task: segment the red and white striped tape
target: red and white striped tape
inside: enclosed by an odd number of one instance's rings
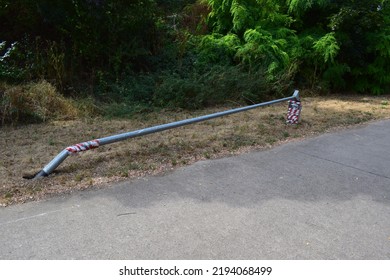
[[[300,118],[300,114],[302,109],[302,106],[300,101],[292,100],[290,100],[287,114],[287,119],[286,123],[289,124],[298,124]]]
[[[99,140],[94,140],[90,141],[81,143],[71,146],[67,147],[66,150],[71,153],[77,153],[79,152],[88,150],[98,148],[99,146]]]

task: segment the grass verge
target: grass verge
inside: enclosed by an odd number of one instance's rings
[[[104,187],[109,183],[163,173],[200,160],[217,158],[241,153],[253,150],[265,149],[280,144],[363,123],[374,120],[390,118],[390,96],[372,97],[336,95],[336,96],[303,98],[302,122],[296,126],[289,126],[284,123],[288,104],[281,104],[238,114],[117,143],[69,157],[52,175],[47,178],[36,180],[26,180],[21,177],[37,172],[65,147],[77,143],[114,134],[229,109],[225,107],[194,111],[178,111],[148,112],[126,120],[122,119],[106,120],[101,118],[66,121],[54,121],[44,124],[35,124],[17,127],[0,127],[0,144],[2,148],[0,152],[0,205],[4,206],[71,192],[94,187]]]

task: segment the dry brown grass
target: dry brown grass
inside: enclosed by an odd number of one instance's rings
[[[39,82],[16,86],[4,84],[0,84],[0,124],[12,123],[15,124],[21,121],[26,123],[53,120],[72,120],[78,118],[81,114],[74,101],[70,99],[67,99],[57,92],[56,88],[46,81],[41,81]]]
[[[0,133],[0,204],[5,205],[39,199],[55,194],[66,193],[87,188],[104,186],[111,182],[167,172],[177,167],[190,164],[203,159],[216,158],[258,149],[268,148],[275,145],[366,122],[390,117],[390,96],[374,97],[348,96],[332,96],[303,98],[302,122],[297,126],[289,126],[285,124],[287,103],[238,114],[117,143],[69,157],[56,172],[47,178],[36,180],[27,180],[22,178],[23,175],[30,175],[38,171],[63,149],[72,144],[101,137],[210,113],[229,108],[218,108],[188,112],[165,112],[144,114],[131,120],[115,120],[91,119],[68,121],[54,121],[48,124],[37,124],[20,127],[1,127]]]

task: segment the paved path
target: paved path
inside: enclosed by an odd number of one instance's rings
[[[264,152],[255,152],[239,156],[201,162],[178,170],[166,176],[152,177],[120,184],[107,189],[86,191],[41,202],[35,202],[0,209],[0,259],[390,259],[390,120],[370,124],[365,127],[322,136],[300,142],[287,144]]]

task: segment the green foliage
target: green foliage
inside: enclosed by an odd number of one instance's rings
[[[231,65],[234,61],[234,57],[240,45],[240,40],[237,35],[233,34],[229,34],[225,36],[218,34],[212,34],[203,36],[198,46],[198,53],[199,57],[198,59],[198,63],[205,64],[220,64]]]
[[[349,66],[345,64],[334,63],[325,70],[323,74],[324,83],[327,83],[328,85],[333,87],[337,89],[346,89],[347,83],[346,85],[346,81],[343,78],[346,74],[351,72],[351,70]]]
[[[249,73],[243,68],[238,66],[224,65],[215,65],[208,68],[204,65],[200,67],[193,67],[183,66],[180,71],[170,71],[166,70],[158,73],[146,75],[140,74],[124,80],[120,82],[107,82],[105,87],[99,90],[98,99],[109,105],[103,108],[109,116],[128,116],[140,111],[156,107],[164,107],[194,109],[221,104],[228,102],[239,103],[248,103],[250,104],[270,99],[275,96],[282,96],[287,90],[291,89],[291,76],[286,75],[278,77],[273,81],[267,80],[267,74],[265,69],[258,69]]]
[[[297,17],[297,25],[299,32],[315,40],[314,51],[315,57],[308,52],[304,61],[301,73],[309,80],[328,85],[335,88],[350,89],[362,92],[370,92],[376,94],[389,92],[389,67],[387,39],[389,20],[389,4],[387,0],[381,1],[350,0],[346,1],[310,1],[293,0],[288,1],[289,11]],[[322,58],[325,63],[321,63],[315,58]]]
[[[309,9],[317,7],[325,7],[332,1],[328,0],[287,0],[288,11],[298,16],[302,15],[303,14],[309,10]]]
[[[210,0],[208,2],[212,10],[209,16],[209,23],[212,27],[214,32],[210,38],[213,38],[212,44],[215,46],[220,42],[230,41],[229,45],[224,48],[229,51],[224,53],[224,57],[223,61],[230,61],[232,65],[239,64],[250,73],[254,71],[265,70],[263,78],[270,83],[276,82],[277,78],[283,76],[283,71],[291,75],[291,69],[296,69],[295,65],[291,65],[297,60],[297,37],[294,31],[288,27],[293,22],[291,17],[281,12],[283,1],[254,0],[250,1],[230,0]],[[207,53],[210,58],[215,54],[213,49],[207,46],[199,45],[202,50],[202,54]]]
[[[209,15],[209,22],[212,26],[214,32],[224,34],[231,32],[241,35],[249,28],[254,28],[260,24],[273,25],[280,23],[280,21],[286,21],[288,18],[279,13],[280,5],[284,1],[270,0],[209,0],[207,1],[211,8],[211,12]]]
[[[313,46],[316,55],[317,55],[322,57],[325,63],[329,62],[334,63],[334,60],[337,55],[340,48],[336,40],[334,31],[325,35],[315,42]]]
[[[265,66],[268,68],[268,72],[272,74],[276,71],[282,69],[288,65],[289,61],[289,56],[286,51],[287,40],[274,38],[271,33],[264,30],[258,28],[257,30],[249,29],[245,32],[244,37],[245,44],[238,50],[237,55],[243,63],[247,64],[251,69]]]
[[[150,104],[153,97],[153,93],[155,90],[158,75],[150,75],[141,74],[135,75],[135,74],[127,76],[119,81],[115,80],[111,80],[108,75],[104,76],[101,72],[100,76],[101,75],[95,95],[100,101],[108,103],[117,102],[117,103],[138,104]]]
[[[12,43],[9,47],[6,47],[7,43],[8,42],[4,41],[0,43],[0,81],[4,81],[13,82],[21,81],[25,75],[24,69],[16,62],[20,56],[19,46],[17,42]]]
[[[108,0],[102,1],[74,0],[70,1],[60,0],[55,1],[47,0],[34,1],[30,0],[18,0],[10,1],[0,0],[1,9],[0,18],[2,24],[0,31],[0,40],[20,43],[22,54],[17,64],[24,64],[32,79],[44,77],[54,81],[62,89],[65,83],[72,84],[72,80],[78,83],[77,76],[84,80],[86,75],[89,82],[93,83],[94,73],[99,70],[110,72],[117,77],[129,69],[134,70],[141,70],[148,67],[145,63],[145,58],[155,52],[158,37],[156,30],[156,5],[153,0],[121,1]],[[39,66],[35,63],[39,60]]]
[[[19,83],[46,79],[61,92],[73,95],[85,93],[110,104],[109,109],[111,115],[124,115],[127,110],[134,112],[152,106],[195,108],[223,103],[227,101],[250,103],[285,94],[293,83],[298,87],[352,90],[377,94],[390,93],[390,5],[388,0],[350,0],[342,1],[320,0],[216,0],[54,0],[0,0],[0,82]]]
[[[182,108],[193,109],[220,104],[228,102],[241,103],[253,103],[263,101],[279,95],[290,86],[288,79],[283,80],[279,79],[279,84],[274,84],[267,81],[264,69],[259,69],[250,73],[238,66],[228,66],[216,65],[205,71],[198,71],[194,70],[183,75],[167,73],[167,76],[162,76],[162,82],[156,89],[153,100],[154,106],[166,106],[174,108],[180,107]]]
[[[389,32],[390,18],[388,1],[354,1],[350,0],[345,2],[340,8],[338,12],[331,16],[330,27],[336,32],[336,37],[341,46],[338,58],[338,63],[348,65],[351,70],[348,74],[343,76],[347,86],[361,92],[370,92],[374,94],[379,94],[389,92],[390,80],[389,72],[390,68],[389,45]]]

